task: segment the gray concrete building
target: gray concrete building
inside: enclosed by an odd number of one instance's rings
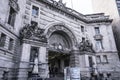
[[[92,0],[93,12],[98,13],[105,13],[106,15],[110,15],[110,18],[113,19],[112,25],[113,27],[113,31],[116,43],[118,51],[119,51],[119,57],[120,55],[120,44],[119,46],[120,42],[120,0],[108,0],[110,1],[104,0]]]
[[[120,70],[118,53],[116,47],[111,24],[112,20],[107,16],[102,13],[86,15],[81,14],[74,10],[66,7],[62,2],[62,0],[60,0],[57,2],[53,0],[1,0],[0,3],[0,80],[28,80],[35,77],[45,78],[49,78],[60,77],[60,80],[62,80],[64,76],[64,70],[71,68],[77,68],[81,76],[81,78],[96,78],[96,76],[102,79],[116,77],[116,80],[120,80],[119,76]],[[69,80],[74,80],[71,76]]]

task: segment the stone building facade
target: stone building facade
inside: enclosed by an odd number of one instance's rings
[[[119,46],[120,40],[119,42],[120,36],[120,0],[109,0],[109,2],[104,0],[100,0],[96,1],[97,0],[92,0],[93,12],[96,13],[105,13],[106,15],[110,15],[110,18],[113,19],[112,26],[115,39],[116,45],[118,50],[119,56],[120,58],[120,44]],[[114,6],[111,6],[112,5]]]
[[[119,64],[119,60],[114,39],[111,25],[112,21],[109,17],[110,16],[106,16],[102,13],[97,14],[85,15],[81,14],[76,11],[66,7],[62,2],[62,0],[58,2],[57,2],[53,0],[1,0],[0,7],[0,64],[0,78],[2,79],[15,80],[26,80],[30,78],[34,74],[38,73],[38,74],[41,78],[45,78],[54,77],[55,73],[53,76],[54,69],[56,71],[59,76],[63,76],[64,70],[67,67],[76,67],[80,68],[80,71],[81,77],[89,77],[97,75],[100,75],[105,77],[110,76],[110,77],[114,76],[118,77],[119,75],[120,67],[116,64]]]

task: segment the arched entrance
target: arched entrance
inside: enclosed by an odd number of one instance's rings
[[[72,31],[67,27],[63,24],[56,24],[58,25],[53,25],[49,27],[45,30],[38,27],[36,26],[38,25],[30,25],[32,26],[26,25],[22,30],[21,28],[20,36],[21,34],[21,39],[22,47],[20,69],[23,69],[22,66],[25,66],[24,73],[28,73],[28,78],[34,78],[34,75],[38,77],[44,78],[48,78],[52,73],[52,77],[57,76],[62,76],[63,74],[64,68],[72,65],[72,66],[76,67],[76,65],[78,65],[79,61],[78,63],[77,55],[75,55],[79,52],[74,48],[73,50],[73,46],[77,45],[76,44],[76,39]],[[22,61],[26,62],[30,62],[24,64]],[[20,73],[24,70],[20,70],[19,73]],[[19,75],[23,76],[20,74],[19,74]],[[27,57],[24,56],[26,55]],[[26,68],[27,65],[27,70]],[[49,75],[48,73],[49,71]],[[57,75],[54,75],[55,74]]]
[[[48,47],[49,45],[48,50],[48,58],[49,72],[49,76],[52,77],[62,77],[64,72],[64,68],[67,67],[71,66],[70,65],[70,52],[72,48],[76,43],[76,41],[75,37],[72,32],[71,30],[66,27],[64,26],[66,25],[62,25],[58,24],[60,25],[55,25],[49,28],[47,32],[47,35],[46,35],[48,39]]]

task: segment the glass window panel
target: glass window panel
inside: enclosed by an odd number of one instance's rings
[[[102,50],[103,48],[102,41],[100,40],[96,40],[96,49],[98,50]]]
[[[96,34],[100,34],[100,32],[99,27],[95,27],[95,32]]]
[[[39,10],[39,8],[35,6],[33,6],[32,11],[32,15],[34,16],[38,16]]]

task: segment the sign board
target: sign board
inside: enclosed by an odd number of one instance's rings
[[[64,69],[64,80],[80,80],[80,68],[78,67],[71,67],[73,68],[68,67]]]
[[[74,68],[70,68],[70,76],[71,80],[80,80],[80,68],[78,67],[72,67]]]

